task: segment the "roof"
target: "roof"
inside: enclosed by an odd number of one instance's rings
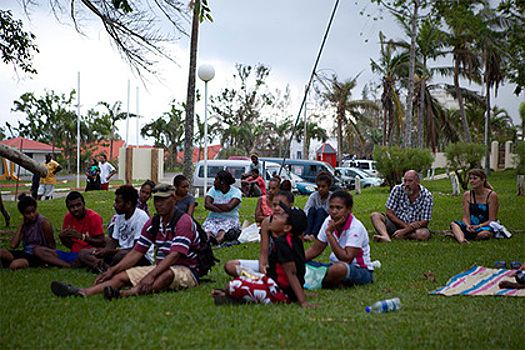
[[[323,143],[320,148],[315,152],[318,154],[335,154],[338,152],[334,149],[333,145],[332,147],[329,143]]]
[[[22,137],[10,138],[12,139],[4,140],[0,141],[3,144],[9,146],[14,147],[24,152],[28,152],[35,151],[41,153],[45,153],[53,151],[52,145],[50,145]],[[61,153],[62,149],[56,145],[54,150],[57,153]]]
[[[215,159],[217,156],[222,147],[221,145],[214,145],[212,146],[208,146],[208,150],[207,159],[210,160]],[[193,160],[192,158],[193,163],[196,163],[201,160],[204,160],[204,149],[203,147],[193,148]],[[177,162],[183,163],[184,159],[184,151],[178,151],[177,154]]]

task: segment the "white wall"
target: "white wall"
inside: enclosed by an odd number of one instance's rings
[[[152,152],[159,152],[159,160],[158,164],[159,168],[157,170],[161,180],[164,176],[164,150],[160,149],[138,148],[133,148],[133,165],[132,180],[146,180],[152,178],[151,159]],[[118,176],[119,180],[125,180],[126,168],[126,148],[119,148],[119,165]]]

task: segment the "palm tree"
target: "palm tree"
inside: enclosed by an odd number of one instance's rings
[[[328,135],[327,131],[323,128],[316,122],[308,122],[307,120],[306,127],[306,140],[302,140],[304,141],[308,151],[310,147],[310,143],[311,139],[315,139],[324,142],[328,139]],[[296,138],[298,142],[304,134],[304,121],[299,121],[296,132]],[[315,115],[312,117],[316,118],[319,117]]]
[[[396,89],[397,76],[403,76],[408,62],[408,53],[396,53],[393,41],[386,42],[384,34],[380,31],[379,36],[381,45],[380,58],[379,62],[375,62],[372,58],[371,63],[372,72],[379,72],[382,76],[382,92],[381,101],[383,108],[383,144],[391,143],[393,137],[397,135],[398,143],[400,131],[404,131],[404,112],[398,91]]]
[[[109,103],[101,101],[97,104],[106,108],[107,113],[102,115],[103,119],[105,116],[109,118],[110,124],[110,128],[109,132],[108,137],[110,141],[110,152],[109,159],[112,160],[113,158],[113,145],[114,141],[121,139],[116,132],[116,125],[117,121],[124,120],[127,118],[127,113],[121,111],[122,101],[116,101],[111,107]],[[138,117],[134,114],[130,113],[130,117]]]

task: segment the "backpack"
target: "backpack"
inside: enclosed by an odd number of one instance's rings
[[[208,275],[212,267],[216,265],[216,262],[221,262],[214,255],[210,241],[206,233],[198,222],[192,218],[191,218],[197,229],[197,233],[200,240],[200,246],[197,252],[198,260],[197,266],[199,271],[199,278]],[[152,236],[154,243],[160,227],[160,215],[156,214],[153,218],[151,228],[149,232]],[[175,207],[175,211],[170,221],[169,226],[174,230],[179,219],[185,213]]]

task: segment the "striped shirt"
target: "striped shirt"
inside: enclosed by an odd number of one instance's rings
[[[164,225],[161,217],[159,230],[154,243],[156,250],[156,263],[157,265],[168,255],[173,252],[180,252],[180,257],[173,265],[186,266],[198,273],[197,265],[198,261],[197,253],[200,246],[200,240],[196,230],[196,226],[191,217],[187,214],[183,214],[178,221],[174,229],[168,224]],[[133,249],[145,254],[153,243],[152,236],[150,232],[152,227],[153,216],[145,224],[140,236]]]

